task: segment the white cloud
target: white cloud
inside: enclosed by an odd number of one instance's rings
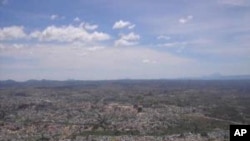
[[[113,24],[113,29],[120,29],[128,27],[130,29],[132,29],[136,26],[128,21],[118,20],[120,21],[115,22],[114,26]]]
[[[75,22],[79,22],[80,20],[80,18],[78,17],[76,17],[72,20]]]
[[[81,22],[79,26],[80,27],[81,27],[87,30],[94,30],[98,28],[98,25],[96,24],[90,24],[86,22]]]
[[[179,47],[184,46],[188,44],[187,42],[172,42],[168,43],[160,44],[157,46],[166,47]]]
[[[120,39],[115,41],[115,46],[130,46],[138,44],[138,42],[131,41],[123,40],[125,39]]]
[[[188,42],[169,42],[171,43],[158,44],[159,48],[160,47],[175,48],[176,50],[176,52],[180,53],[181,52],[187,47],[185,46],[192,43]]]
[[[120,35],[120,39],[116,40],[115,42],[115,46],[129,46],[138,44],[138,42],[137,42],[140,38],[140,36],[139,35],[134,33],[135,32],[132,32],[126,35],[122,34]]]
[[[27,36],[24,31],[22,26],[9,26],[11,27],[6,27],[0,28],[0,40],[12,40],[17,39],[26,38]]]
[[[128,26],[128,29],[133,29],[135,26],[135,24],[131,24],[133,25]]]
[[[186,24],[187,20],[183,18],[179,19],[179,22],[184,24],[185,22]]]
[[[70,25],[66,26],[62,26],[60,27],[54,26],[50,26],[46,28],[42,31],[36,31],[31,33],[30,35],[32,38],[36,38],[40,40],[41,41],[53,41],[66,42],[70,42],[79,41],[84,42],[99,41],[106,40],[110,39],[110,36],[108,34],[101,32],[93,31],[95,32],[90,33],[80,26],[75,26]]]
[[[0,28],[0,40],[6,40],[29,39],[37,39],[40,41],[48,41],[69,42],[90,42],[101,41],[110,39],[110,35],[106,33],[95,31],[90,32],[86,30],[94,30],[99,27],[97,26],[99,25],[91,25],[87,23],[82,27],[81,25],[77,26],[70,25],[64,26],[49,26],[42,30],[32,31],[28,34],[24,32],[24,27],[20,26],[12,26]]]
[[[184,24],[188,22],[193,19],[193,16],[191,15],[188,16],[184,18],[180,18],[179,21],[179,23]]]
[[[157,62],[158,61],[148,59],[144,59],[143,58],[142,63],[149,64],[156,64]]]
[[[51,20],[55,20],[55,19],[59,18],[59,16],[55,14],[51,15],[50,18]]]
[[[134,40],[139,40],[140,38],[140,36],[139,35],[134,33],[135,32],[132,32],[126,35],[121,35],[121,38],[125,40],[136,41]]]
[[[50,16],[51,21],[52,20],[56,20],[61,19],[61,20],[66,18],[64,16],[60,16],[56,14],[54,14]]]
[[[94,30],[98,28],[98,25],[94,24],[92,25],[88,23],[86,23],[84,27],[86,28],[84,29],[90,30]]]
[[[170,37],[165,35],[161,35],[156,38],[159,39],[170,40],[172,38]]]
[[[110,39],[110,36],[107,34],[102,32],[98,32],[96,31],[94,32],[89,34],[88,40],[89,38],[91,42],[92,40],[95,41],[101,41]]]

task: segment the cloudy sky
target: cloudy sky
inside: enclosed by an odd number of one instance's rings
[[[21,81],[31,79],[54,79],[58,80],[75,79],[89,80],[106,79],[117,79],[132,78],[136,79],[165,78],[175,78],[205,76],[210,74],[219,73],[225,75],[237,75],[250,74],[250,0],[73,0],[0,0],[0,80],[12,79]]]

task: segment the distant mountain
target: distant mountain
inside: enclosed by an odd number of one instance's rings
[[[0,88],[3,87],[11,87],[30,86],[49,87],[55,87],[68,86],[66,87],[88,85],[95,86],[98,84],[108,82],[113,83],[113,82],[117,83],[117,82],[121,83],[125,83],[140,82],[149,81],[149,79],[132,79],[104,80],[79,80],[67,80],[63,81],[55,80],[45,80],[47,79],[40,80],[36,80],[32,79],[32,80],[25,81],[23,82],[19,82],[12,80],[4,80],[0,81]],[[250,75],[222,75],[218,73],[217,73],[206,76],[200,77],[192,77],[173,79],[151,79],[151,83],[153,81],[174,81],[197,80],[250,80]]]
[[[207,76],[201,77],[201,79],[206,80],[245,80],[250,79],[250,75],[222,75],[218,73],[214,73],[216,74],[212,74]]]
[[[71,86],[75,87],[85,85],[92,85],[99,84],[97,83],[102,81],[93,81],[75,80],[67,80],[63,81],[55,80],[48,80],[44,79],[40,80],[36,80],[32,79],[33,80],[29,80],[22,82],[20,82],[12,80],[6,80],[0,81],[0,88],[3,87],[23,87],[21,86],[30,87],[73,87]]]

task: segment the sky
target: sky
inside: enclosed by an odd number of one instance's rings
[[[250,0],[130,0],[28,0],[0,0],[0,80],[4,80],[11,79],[19,81],[34,79],[68,80],[68,79],[87,80],[126,79],[152,79],[169,78],[167,79],[206,76],[211,74],[234,75],[250,75]]]

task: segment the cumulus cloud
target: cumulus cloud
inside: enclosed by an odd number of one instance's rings
[[[192,14],[191,16],[190,14],[189,16],[182,18],[179,19],[179,23],[184,24],[192,20],[193,18]]]
[[[117,40],[115,42],[115,46],[130,46],[135,45],[138,43],[136,42],[129,41],[122,39]]]
[[[75,26],[70,25],[66,26],[63,26],[59,27],[55,26],[50,26],[46,28],[42,31],[36,31],[31,33],[30,36],[33,38],[39,39],[41,41],[55,41],[64,42],[83,41],[83,42],[98,41],[106,40],[110,39],[110,36],[108,34],[101,32],[93,31],[95,32],[90,33],[80,26]]]
[[[11,40],[25,38],[27,37],[26,33],[24,32],[24,28],[21,26],[9,26],[11,27],[6,27],[0,28],[0,40]]]
[[[140,39],[140,36],[139,35],[134,33],[135,32],[132,32],[126,35],[121,35],[121,38],[125,40],[132,40],[130,41],[135,40],[133,41],[138,40]]]
[[[92,25],[88,23],[86,23],[84,27],[86,28],[84,29],[90,30],[94,30],[98,28],[98,25],[94,24]]]
[[[115,22],[114,26],[113,24],[113,29],[120,29],[128,27],[126,28],[131,29],[132,29],[136,26],[128,21],[118,20],[120,21]]]
[[[131,33],[124,35],[126,34],[122,34],[120,35],[120,39],[119,39],[115,41],[115,46],[129,46],[138,44],[138,42],[137,42],[140,38],[140,36],[139,35],[134,33],[135,32],[131,32]]]
[[[30,33],[25,33],[24,28],[25,27],[19,26],[12,26],[0,28],[0,40],[4,41],[21,39],[25,39],[29,40],[32,39],[36,39],[40,41],[47,41],[68,42],[90,42],[101,41],[110,39],[110,35],[106,33],[95,31],[96,28],[98,28],[98,25],[92,25],[87,23],[87,24],[76,26],[71,25],[61,26],[49,26],[42,30],[31,31]],[[89,31],[91,30],[92,32]]]
[[[99,26],[96,24],[90,24],[86,22],[81,22],[79,26],[80,27],[81,27],[87,30],[94,30],[98,28]]]

